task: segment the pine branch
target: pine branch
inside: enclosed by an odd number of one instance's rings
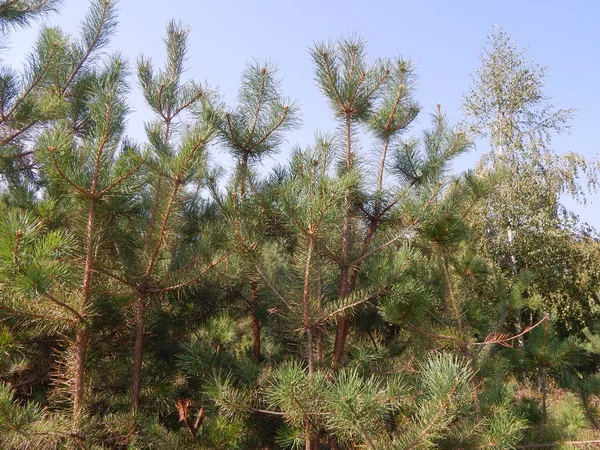
[[[161,247],[162,247],[164,235],[166,231],[167,223],[177,194],[179,190],[180,184],[179,180],[176,179],[171,193],[167,203],[167,208],[164,214],[160,229],[158,235],[157,242],[153,251],[149,259],[146,271],[143,276],[143,280],[147,280],[150,275],[155,264]]]
[[[55,153],[56,147],[50,145],[49,149],[54,168],[63,180],[65,181],[78,192],[81,193],[84,198],[91,198],[94,194],[82,188],[71,180],[62,170],[57,161]]]
[[[38,123],[34,120],[23,127],[22,127],[9,136],[4,138],[0,140],[0,146],[3,146],[8,144],[21,135]]]
[[[387,290],[388,286],[384,285],[379,287],[376,291],[360,299],[349,304],[343,306],[327,314],[327,315],[320,319],[321,321],[325,321],[331,318],[333,318],[339,315],[343,315],[347,310],[355,308],[355,307],[370,301],[382,294]]]
[[[99,273],[107,276],[121,283],[122,284],[127,286],[133,289],[137,289],[138,287],[136,284],[132,283],[121,277],[103,268],[96,265],[92,270],[97,273]]]
[[[61,307],[66,309],[72,313],[79,321],[89,327],[90,325],[88,322],[79,312],[69,305],[59,300],[51,294],[45,291],[42,295],[53,303]]]
[[[54,56],[56,53],[58,45],[55,42],[50,53],[46,58],[46,61],[39,72],[35,79],[31,82],[27,88],[17,100],[13,104],[10,110],[6,114],[2,113],[2,119],[1,123],[5,122],[16,110],[20,105],[34,90],[37,86],[43,79],[51,64]]]
[[[8,27],[27,26],[31,21],[48,13],[55,11],[62,0],[5,0],[0,3],[0,28],[3,33],[6,33]]]
[[[34,318],[47,319],[50,317],[46,315],[37,314],[23,311],[17,310],[3,304],[0,304],[0,310],[4,311],[8,313],[17,315],[21,315]]]
[[[421,441],[437,423],[440,418],[444,416],[446,412],[452,401],[452,399],[457,388],[457,385],[454,385],[448,395],[446,400],[442,404],[439,409],[435,416],[430,420],[428,425],[422,429],[415,439],[412,440],[404,450],[411,450],[419,445]]]
[[[478,342],[468,344],[470,345],[487,345],[497,343],[504,345],[511,341],[519,338],[530,332],[544,322],[550,320],[549,315],[545,315],[542,319],[535,324],[529,327],[527,327],[520,333],[516,335],[509,337],[504,336],[506,335],[499,335],[496,333],[492,333],[486,338],[484,342]]]
[[[136,167],[118,178],[107,187],[95,195],[96,198],[100,198],[102,197],[109,192],[119,184],[123,181],[129,178],[139,170],[139,167]]]
[[[260,139],[252,146],[251,150],[253,150],[260,146],[263,142],[267,140],[273,133],[277,131],[285,121],[287,117],[289,110],[289,106],[285,106],[284,111],[277,123]]]
[[[203,276],[210,270],[225,260],[228,259],[235,250],[231,250],[219,258],[215,261],[211,262],[207,267],[196,276],[191,279],[185,281],[178,284],[167,287],[151,290],[146,291],[152,294],[156,293],[157,294],[163,293],[169,291],[176,290],[191,284],[199,280]]]
[[[245,145],[247,149],[254,135],[255,129],[258,122],[260,116],[260,112],[263,102],[265,86],[266,69],[263,67],[260,71],[260,76],[261,80],[260,82],[258,98],[254,115],[254,119],[247,139]]]
[[[68,77],[62,89],[62,94],[64,95],[72,82],[88,60],[94,51],[105,44],[106,35],[111,33],[116,24],[115,15],[116,4],[115,0],[94,0],[89,13],[87,26],[94,27],[93,35],[84,53],[81,57],[78,64]],[[94,14],[99,14],[95,18]]]

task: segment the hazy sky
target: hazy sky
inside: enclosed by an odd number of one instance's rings
[[[578,109],[569,135],[558,136],[554,141],[556,152],[577,151],[590,160],[598,155],[600,146],[597,134],[600,102],[600,60],[598,56],[600,3],[594,0],[505,0],[369,1],[345,0],[265,1],[120,0],[119,29],[110,49],[120,51],[133,63],[140,52],[162,63],[165,24],[170,19],[180,20],[192,27],[187,76],[217,86],[230,105],[235,98],[240,74],[248,60],[269,59],[279,66],[285,93],[298,101],[302,108],[303,128],[290,134],[278,160],[285,160],[287,149],[296,144],[309,145],[316,129],[327,131],[332,127],[329,110],[315,87],[308,49],[314,41],[330,40],[356,32],[368,40],[368,52],[371,58],[401,56],[414,60],[419,78],[417,97],[425,109],[415,131],[427,124],[429,114],[439,102],[452,120],[459,120],[463,93],[468,89],[472,74],[479,65],[479,55],[494,24],[501,25],[513,36],[520,46],[529,48],[529,55],[534,61],[549,67],[546,91],[558,107]],[[88,6],[86,0],[64,0],[60,13],[49,16],[45,22],[62,26],[66,31],[75,34]],[[20,66],[37,34],[36,27],[12,33],[10,40],[11,49],[3,52],[10,65]],[[139,91],[135,86],[130,97],[134,111],[129,120],[129,134],[139,140],[143,139],[143,121],[149,118]],[[600,196],[596,193],[586,207],[569,204],[580,216],[600,229]],[[470,168],[488,147],[484,143],[454,166],[457,171]],[[215,160],[226,164],[226,155],[216,154]]]

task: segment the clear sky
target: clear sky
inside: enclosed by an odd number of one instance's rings
[[[368,41],[368,51],[371,58],[401,56],[414,60],[419,78],[417,97],[425,109],[417,126],[426,126],[429,114],[439,102],[452,120],[459,121],[463,93],[468,89],[472,74],[478,66],[480,53],[494,24],[504,27],[522,47],[528,47],[530,59],[549,67],[546,91],[558,107],[578,109],[569,135],[558,136],[553,143],[558,154],[572,150],[582,154],[589,160],[598,157],[600,146],[597,136],[600,100],[600,60],[598,56],[600,4],[597,0],[468,0],[387,1],[329,0],[280,1],[254,0],[193,1],[189,0],[120,0],[120,24],[111,48],[120,51],[133,63],[140,52],[162,63],[164,48],[162,39],[168,19],[178,19],[191,26],[188,77],[218,87],[230,105],[234,101],[240,74],[248,60],[269,59],[279,66],[285,93],[298,101],[302,108],[303,128],[288,135],[289,145],[284,146],[280,160],[285,158],[286,150],[296,144],[309,145],[315,130],[331,130],[330,114],[325,103],[315,87],[308,49],[314,41],[332,40],[356,31]],[[54,13],[45,20],[75,34],[88,6],[86,0],[64,0],[59,16]],[[11,33],[11,49],[3,53],[9,64],[20,66],[36,35],[35,27]],[[143,121],[149,118],[137,86],[130,96],[134,112],[129,121],[129,134],[139,140],[143,139]],[[600,194],[592,194],[586,208],[567,202],[583,219],[600,229]],[[456,164],[455,170],[469,169],[488,147],[484,143]],[[214,155],[217,161],[225,163],[225,155]]]

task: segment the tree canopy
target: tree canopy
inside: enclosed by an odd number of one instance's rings
[[[190,30],[178,21],[167,22],[163,66],[142,55],[133,63],[105,50],[118,23],[115,0],[92,0],[78,37],[44,25],[23,71],[1,64],[0,84],[0,446],[9,449],[406,449],[494,449],[552,447],[573,442],[599,442],[598,321],[600,247],[596,231],[580,223],[560,202],[565,192],[583,201],[596,187],[597,169],[575,153],[556,154],[551,136],[566,129],[574,110],[555,110],[543,90],[545,69],[533,64],[504,31],[494,30],[464,101],[465,122],[452,125],[438,104],[424,130],[411,130],[421,111],[415,89],[417,74],[409,59],[369,57],[367,42],[355,34],[310,48],[316,84],[336,125],[305,148],[289,146],[286,134],[300,126],[300,102],[283,93],[276,65],[267,61],[250,62],[241,75],[238,98],[228,106],[214,87],[185,78]],[[58,1],[0,0],[0,24],[4,34],[60,9]],[[141,143],[128,138],[129,92],[136,82],[151,116]],[[474,169],[456,174],[450,164],[475,146],[477,137],[489,137],[489,151]],[[210,155],[217,150],[226,150],[234,163],[229,174],[212,163]],[[266,171],[263,158],[279,152],[288,153],[288,161]]]

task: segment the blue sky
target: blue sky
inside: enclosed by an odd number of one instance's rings
[[[368,41],[368,51],[371,58],[401,56],[414,60],[419,78],[417,97],[425,109],[417,127],[426,125],[429,114],[439,102],[452,120],[459,121],[463,93],[468,89],[472,74],[479,65],[479,55],[494,24],[504,27],[522,47],[528,47],[530,59],[549,67],[546,91],[558,107],[578,109],[570,134],[558,136],[554,141],[556,152],[576,151],[590,160],[598,156],[600,146],[597,136],[600,101],[600,61],[598,57],[600,2],[592,0],[565,1],[553,0],[481,0],[377,1],[337,0],[307,1],[228,0],[212,1],[172,0],[168,2],[155,0],[120,0],[120,24],[111,48],[120,51],[133,63],[141,52],[158,62],[163,60],[162,38],[167,20],[175,18],[191,26],[191,34],[187,76],[217,86],[230,105],[235,98],[240,74],[248,60],[269,59],[279,66],[285,93],[298,101],[302,109],[303,128],[288,135],[289,145],[284,146],[279,160],[285,159],[286,150],[296,144],[309,145],[316,130],[330,131],[332,124],[327,106],[315,87],[308,49],[313,41],[332,40],[356,31]],[[84,0],[64,0],[60,15],[53,14],[46,19],[48,23],[60,25],[68,32],[75,34],[88,6]],[[2,54],[9,64],[20,66],[36,35],[35,27],[12,33],[10,40],[11,49]],[[134,111],[129,120],[129,134],[139,140],[143,139],[143,122],[149,118],[137,86],[130,96]],[[600,228],[600,197],[593,193],[586,208],[567,202],[583,219]],[[484,143],[456,163],[455,170],[471,168],[487,147]],[[226,165],[226,155],[216,154],[213,159]]]

